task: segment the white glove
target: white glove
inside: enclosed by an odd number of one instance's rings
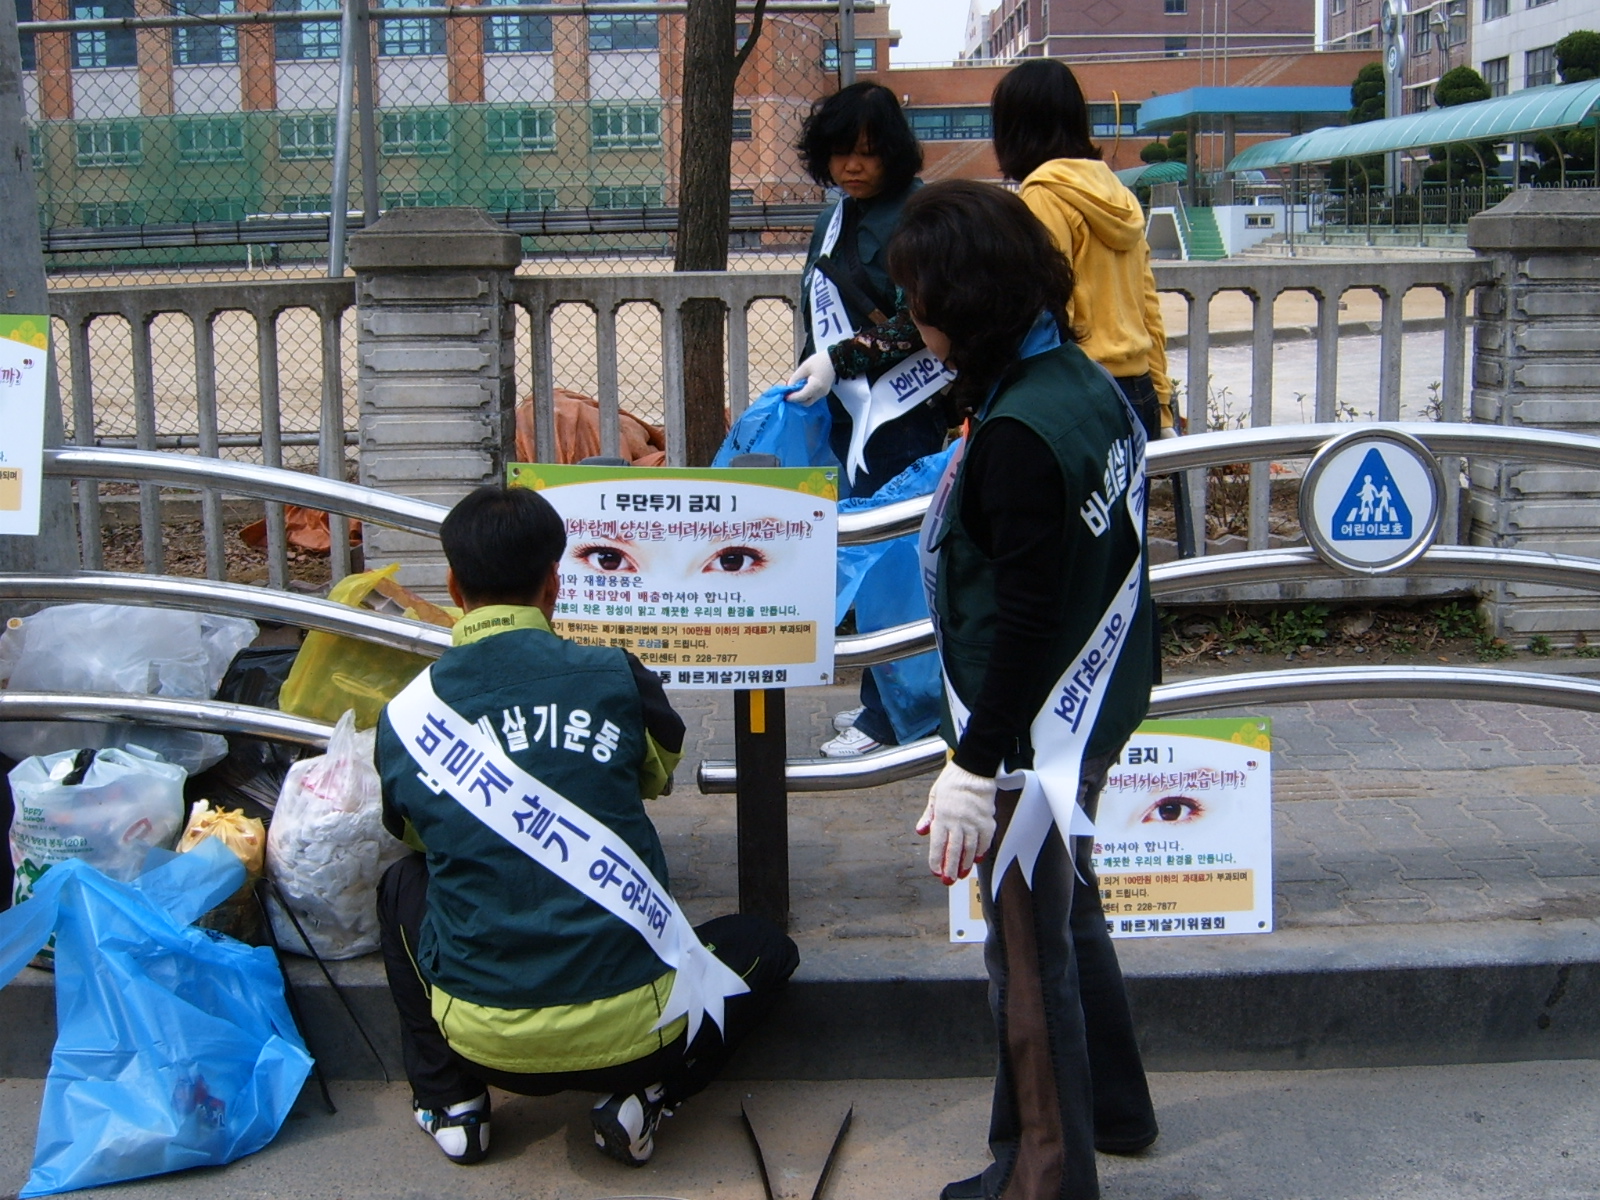
[[[1178,437],[1179,435],[1175,426],[1168,426],[1160,428],[1157,440],[1164,440]]]
[[[987,851],[994,836],[996,780],[971,774],[951,761],[946,764],[930,790],[928,806],[915,828],[918,835],[930,835],[928,862],[931,871],[949,885],[969,874],[974,862]]]
[[[785,398],[791,402],[809,405],[831,392],[837,380],[836,374],[827,351],[823,350],[815,353],[800,364],[788,382],[790,386],[802,384],[797,391],[791,393]]]

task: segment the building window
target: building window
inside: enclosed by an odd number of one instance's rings
[[[142,162],[142,140],[140,127],[132,122],[103,122],[77,125],[76,131],[76,165],[83,167],[132,166]]]
[[[1370,28],[1357,33],[1355,37],[1355,47],[1358,49],[1371,49],[1373,46],[1373,32]]]
[[[137,65],[136,35],[134,29],[99,29],[73,33],[72,66],[78,68],[130,67]],[[136,16],[132,0],[102,0],[96,3],[74,3],[71,16],[76,20],[89,20],[132,17]]]
[[[658,18],[648,15],[614,15],[610,16],[590,16],[588,24],[588,45],[591,52],[656,50],[659,44]]]
[[[858,40],[855,53],[856,71],[872,71],[876,69],[876,42],[872,40]],[[828,40],[824,42],[822,68],[826,72],[838,72],[840,65],[840,59],[837,40]]]
[[[655,105],[610,105],[594,108],[591,113],[593,149],[600,150],[650,148],[660,146],[660,110]]]
[[[485,53],[522,53],[551,52],[553,48],[553,35],[552,18],[547,15],[492,16],[488,21],[485,42]],[[490,0],[491,4],[516,4],[519,0]]]
[[[990,111],[987,105],[977,106],[913,108],[905,112],[914,134],[922,141],[942,141],[987,140],[993,135]]]
[[[400,57],[442,55],[445,49],[445,30],[443,18],[403,18],[378,21],[378,52],[381,56]],[[378,7],[396,7],[409,6],[406,0],[383,0]]]
[[[1329,0],[1329,15],[1342,15],[1346,10],[1346,0]]]
[[[1100,137],[1133,136],[1136,132],[1140,105],[1136,103],[1124,103],[1119,106],[1114,104],[1097,103],[1088,105],[1088,114],[1093,136]]]
[[[1526,52],[1525,57],[1525,87],[1545,86],[1556,82],[1557,70],[1555,55],[1555,46],[1551,45]]]
[[[381,195],[384,209],[409,208],[447,207],[454,205],[454,193],[449,190],[410,190],[406,191],[385,192]]]
[[[603,186],[594,188],[592,192],[591,207],[602,209],[622,209],[662,207],[664,194],[660,187],[644,186]]]
[[[82,204],[80,208],[81,225],[94,228],[142,225],[144,213],[131,201],[102,201]]]
[[[288,215],[328,215],[331,211],[331,194],[286,194],[281,198],[280,211]]]
[[[282,61],[337,59],[339,53],[339,24],[337,20],[302,23],[284,23],[276,26],[276,59]],[[339,12],[340,0],[274,0],[274,10],[281,12]]]
[[[1412,25],[1411,50],[1412,56],[1425,56],[1430,52],[1432,45],[1432,36],[1430,23],[1431,11],[1413,14]]]
[[[1506,16],[1508,12],[1508,0],[1483,0],[1483,20],[1486,22]]]
[[[1432,102],[1432,85],[1426,85],[1407,89],[1405,103],[1408,113],[1414,114],[1428,111]]]
[[[243,134],[243,122],[236,119],[214,119],[208,120],[183,121],[176,130],[179,162],[194,163],[232,161],[242,161],[244,157]]]
[[[536,212],[556,208],[556,193],[554,189],[542,188],[517,188],[491,191],[485,195],[485,207],[492,212]]]
[[[732,140],[737,141],[749,141],[753,138],[752,111],[747,108],[734,108],[732,112]]]
[[[487,147],[490,153],[519,155],[548,152],[556,149],[556,124],[555,111],[548,109],[512,109],[508,110],[493,110],[488,114]]]
[[[1188,12],[1188,0],[1164,0],[1164,15],[1186,15]]]
[[[735,188],[730,191],[730,206],[735,207],[742,207],[755,206],[755,194],[753,189],[743,188]]]
[[[1489,88],[1491,97],[1505,96],[1509,89],[1509,57],[1502,57],[1481,63],[1481,74]]]
[[[30,72],[36,69],[36,53],[34,35],[30,33],[21,33],[20,37],[21,67],[23,71]],[[19,24],[33,21],[33,0],[15,0],[16,13]]]
[[[237,28],[230,25],[202,25],[198,26],[181,26],[173,29],[173,48],[174,62],[179,65],[224,64],[238,62]],[[185,11],[200,16],[230,14],[236,11],[235,0],[186,0]]]
[[[1460,14],[1452,14],[1449,19],[1448,30],[1449,46],[1454,47],[1465,43],[1468,35],[1466,17]]]
[[[180,209],[180,220],[184,222],[235,222],[244,220],[246,213],[246,206],[243,200],[235,198],[192,200],[183,202]]]
[[[1189,48],[1189,39],[1185,37],[1167,37],[1164,41],[1164,56],[1169,58],[1186,56]]]
[[[415,110],[382,114],[381,127],[382,149],[385,154],[426,156],[448,154],[452,147],[450,116],[448,112],[435,110]]]
[[[1530,8],[1538,7],[1551,2],[1551,0],[1527,0],[1527,7]]]
[[[330,159],[333,155],[335,139],[336,119],[333,114],[313,114],[279,118],[279,156],[284,159]]]

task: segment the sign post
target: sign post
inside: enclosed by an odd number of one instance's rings
[[[659,675],[667,689],[735,691],[740,908],[786,925],[789,907],[784,689],[832,681],[837,535],[837,469],[737,467],[719,469],[513,464],[507,471],[510,484],[538,488],[566,521],[567,538],[554,629],[572,641],[624,648]]]

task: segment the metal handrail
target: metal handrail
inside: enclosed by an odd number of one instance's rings
[[[1465,694],[1476,700],[1564,707],[1600,713],[1600,682],[1578,678],[1493,669],[1415,666],[1340,667],[1242,673],[1162,685],[1153,689],[1148,715],[1152,719],[1257,704],[1278,704],[1312,700],[1362,698],[1456,699]],[[890,783],[928,773],[942,766],[947,756],[946,742],[936,736],[849,759],[807,758],[787,760],[785,773],[787,790],[795,792],[839,791]],[[736,763],[725,760],[706,760],[701,762],[696,780],[703,794],[729,794],[737,789]]]
[[[192,578],[101,572],[77,572],[60,575],[0,573],[0,599],[33,601],[105,603],[198,611],[317,630],[435,658],[451,645],[451,630],[411,619],[377,613],[322,599],[260,587]]]
[[[1278,457],[1309,457],[1331,438],[1369,426],[1362,424],[1330,422],[1304,425],[1276,426],[1190,435],[1151,443],[1147,451],[1147,474],[1158,475]],[[1436,454],[1450,456],[1483,456],[1600,468],[1600,437],[1564,431],[1466,424],[1422,422],[1385,422],[1380,428],[1406,433],[1422,441]],[[889,540],[917,530],[929,501],[925,496],[862,512],[843,514],[839,520],[839,544],[847,545]]]
[[[25,720],[103,722],[131,722],[145,725],[242,735],[324,749],[334,729],[325,723],[285,713],[230,702],[142,695],[0,691],[0,721]]]
[[[448,508],[425,501],[331,479],[275,468],[182,454],[102,448],[64,447],[45,449],[44,474],[56,477],[165,484],[199,489],[210,488],[271,501],[298,505],[435,537]]]

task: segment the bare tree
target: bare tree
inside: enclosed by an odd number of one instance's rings
[[[15,5],[0,1],[0,210],[5,219],[0,222],[0,313],[32,315],[49,312],[34,176],[21,87],[21,57]],[[71,509],[69,484],[62,479],[45,480],[41,503],[41,525],[38,537],[0,536],[0,571],[66,571],[77,567],[77,547]],[[53,353],[47,380],[46,445],[59,445],[64,438]]]
[[[681,145],[678,234],[675,271],[723,270],[727,268],[733,102],[737,77],[761,35],[766,0],[757,0],[743,46],[735,47],[736,0],[694,0],[687,7],[683,77],[683,133]],[[726,308],[716,300],[689,301],[682,309],[686,460],[691,465],[709,465],[724,436],[723,360]]]

